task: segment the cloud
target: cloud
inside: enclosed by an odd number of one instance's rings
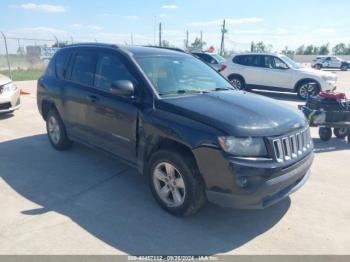
[[[71,24],[73,25],[69,25],[68,27],[78,29],[88,29],[96,31],[101,31],[102,29],[102,27],[95,25],[91,25],[75,24]]]
[[[18,6],[17,7],[27,10],[40,12],[51,13],[59,13],[66,12],[66,8],[64,6],[60,5],[41,4],[30,3],[26,3]]]
[[[263,18],[253,17],[251,18],[229,19],[225,19],[226,23],[226,25],[231,25],[248,24],[259,23],[263,22]],[[221,25],[223,22],[224,18],[221,19],[213,20],[194,22],[191,22],[186,25],[189,26],[194,26],[192,27],[201,26],[206,26]]]
[[[325,34],[334,33],[338,30],[334,28],[320,28],[315,30],[314,29],[314,33],[321,34]]]
[[[174,4],[166,4],[161,6],[163,7],[161,8],[166,9],[178,9],[178,6]]]
[[[133,15],[127,15],[129,16],[124,16],[124,18],[132,20],[138,20],[141,18],[139,16]]]

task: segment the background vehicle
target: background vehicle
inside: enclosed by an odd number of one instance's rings
[[[346,61],[343,60],[335,56],[321,56],[319,57],[318,57],[314,60],[313,61],[311,66],[314,68],[319,70],[323,68],[328,69],[339,69],[343,71],[347,71],[350,67],[350,62]]]
[[[20,91],[18,87],[13,83],[11,79],[3,75],[0,75],[0,113],[11,113],[13,112],[20,107]]]
[[[175,215],[189,215],[199,210],[207,200],[220,205],[243,208],[265,208],[284,198],[302,186],[308,179],[313,158],[313,147],[307,122],[302,113],[276,101],[262,96],[234,90],[228,81],[202,62],[188,54],[161,48],[137,47],[121,47],[99,44],[79,44],[60,49],[51,61],[45,73],[38,81],[37,105],[47,125],[48,137],[53,147],[58,150],[68,149],[74,141],[102,150],[118,157],[148,176],[151,190],[155,198],[162,208]]]
[[[234,55],[224,63],[220,70],[221,74],[227,78],[233,85],[239,89],[261,89],[288,92],[296,92],[301,99],[306,99],[308,95],[315,95],[322,91],[332,90],[336,88],[337,77],[335,74],[328,72],[321,72],[317,70],[308,68],[303,68],[286,56],[282,55],[254,53],[249,53],[247,54],[242,54]]]
[[[222,63],[225,62],[225,58],[221,57],[220,55],[207,52],[192,52],[193,55],[197,57],[204,62],[212,67],[216,70],[218,71],[221,67]]]

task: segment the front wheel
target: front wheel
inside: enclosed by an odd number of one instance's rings
[[[186,154],[184,154],[179,151],[160,150],[152,156],[149,162],[148,170],[149,182],[152,193],[154,197],[162,208],[173,215],[186,216],[196,213],[206,202],[204,184],[194,163],[191,161],[189,156],[185,157]]]
[[[333,131],[335,136],[339,139],[343,139],[349,134],[349,130],[346,128],[334,128],[334,130]]]
[[[50,142],[55,149],[60,151],[65,150],[71,147],[72,143],[72,141],[68,138],[64,124],[56,109],[52,108],[47,114],[46,123],[47,132],[49,139]]]
[[[297,93],[298,97],[302,99],[302,100],[306,100],[308,97],[317,95],[319,92],[319,88],[318,86],[315,82],[311,81],[305,81],[301,83],[300,83],[297,89]]]
[[[321,70],[322,69],[322,65],[318,64],[317,63],[314,67],[316,68],[314,69]]]
[[[332,129],[327,127],[320,127],[319,130],[319,136],[322,141],[326,141],[325,142],[330,140],[332,136]]]
[[[342,65],[341,67],[341,71],[347,71],[349,67],[346,65]]]

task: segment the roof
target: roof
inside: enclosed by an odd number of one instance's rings
[[[74,44],[66,46],[65,48],[86,47],[93,47],[121,49],[134,56],[150,56],[159,55],[170,56],[174,55],[179,56],[183,55],[183,56],[187,55],[185,51],[182,50],[177,48],[169,48],[153,46],[119,46],[114,44],[98,43],[76,43],[78,44]]]

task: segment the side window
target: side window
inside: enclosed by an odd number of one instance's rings
[[[236,56],[233,58],[233,62],[237,64],[244,65],[246,65],[245,61],[246,62],[245,56]]]
[[[55,71],[55,63],[56,57],[54,56],[50,61],[47,67],[46,66],[45,75],[47,76],[54,77],[56,76]]]
[[[95,54],[92,52],[82,51],[84,52],[78,52],[75,57],[71,76],[71,80],[82,85],[91,86],[93,85],[94,78],[95,64]]]
[[[288,67],[282,60],[276,57],[270,56],[264,56],[264,66],[265,68],[276,69],[287,69]]]
[[[120,80],[129,80],[135,83],[135,79],[129,71],[125,65],[117,55],[106,53],[99,53],[98,58],[95,76],[95,83],[94,87],[101,90],[109,92],[110,89],[113,82]]]
[[[67,61],[67,57],[68,59],[69,52],[65,51],[62,51],[58,53],[55,60],[56,64],[56,75],[58,79],[63,79],[65,78],[66,66],[65,68]]]

